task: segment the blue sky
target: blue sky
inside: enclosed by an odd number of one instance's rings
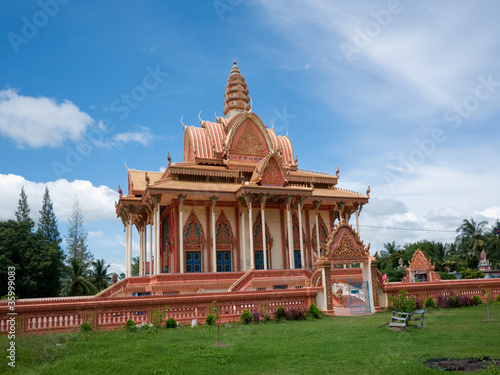
[[[13,218],[21,186],[25,186],[35,221],[45,185],[49,186],[62,234],[66,234],[67,221],[76,195],[83,209],[90,250],[120,272],[124,263],[124,229],[114,212],[118,185],[127,186],[125,163],[132,169],[160,170],[166,166],[167,151],[174,161],[181,161],[183,130],[179,120],[182,115],[186,124],[199,125],[198,112],[203,119],[214,120],[214,112],[222,115],[224,88],[234,59],[242,72],[245,76],[256,113],[283,136],[288,131],[299,160],[299,168],[332,173],[340,166],[340,186],[362,192],[371,184],[371,201],[361,215],[361,237],[379,251],[384,242],[395,241],[400,244],[425,238],[451,242],[463,218],[485,219],[491,224],[500,217],[499,174],[500,26],[497,21],[500,5],[494,1],[461,2],[449,1],[273,1],[87,1],[49,0],[35,1],[3,0],[0,5],[0,220]],[[386,229],[392,227],[420,229],[416,231]]]

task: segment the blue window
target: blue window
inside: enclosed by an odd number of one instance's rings
[[[231,272],[231,252],[229,251],[217,251],[217,272]]]
[[[186,253],[186,272],[188,273],[201,272],[201,252],[199,251],[189,251],[187,252]]]
[[[254,253],[255,269],[257,270],[261,269],[264,269],[264,262],[263,255],[263,251],[255,251]],[[269,252],[266,252],[267,257],[267,263],[268,269],[270,269],[269,258]]]
[[[295,268],[298,269],[302,268],[301,263],[301,255],[300,250],[294,250],[294,256]]]

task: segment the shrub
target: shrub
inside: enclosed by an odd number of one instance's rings
[[[175,319],[174,318],[170,318],[166,321],[165,326],[165,328],[170,328],[168,329],[177,328],[177,323]]]
[[[419,310],[423,309],[424,305],[424,303],[422,299],[418,298],[417,298],[415,302],[415,307],[418,311]]]
[[[288,311],[291,319],[294,320],[304,320],[306,316],[306,312],[305,309],[301,308],[292,308]]]
[[[307,313],[310,316],[316,319],[320,319],[321,317],[321,312],[314,303],[311,303]]]
[[[136,329],[136,325],[134,321],[130,319],[126,322],[125,327],[126,329],[130,331]]]
[[[253,319],[253,315],[248,310],[244,310],[240,316],[240,321],[244,323],[245,324],[249,324]]]
[[[499,303],[500,301],[500,295],[498,295],[496,299]]]
[[[433,298],[432,297],[428,297],[424,304],[425,308],[435,308],[436,306],[436,304]]]
[[[140,332],[145,333],[154,333],[158,332],[158,328],[151,323],[142,322],[138,327]]]
[[[458,296],[457,299],[459,306],[457,307],[464,307],[475,306],[476,304],[474,300],[474,299],[469,296]]]
[[[472,299],[475,303],[475,305],[479,305],[482,304],[482,301],[480,297],[476,295],[475,294],[472,298]],[[498,301],[498,298],[497,299]]]
[[[79,329],[80,332],[85,333],[89,333],[93,332],[93,330],[90,324],[86,321],[82,323]]]
[[[416,299],[413,297],[409,297],[406,290],[401,290],[397,296],[389,296],[389,302],[393,309],[393,310],[401,312],[411,312],[415,311],[416,307]]]
[[[276,309],[275,314],[275,320],[278,321],[285,320],[286,318],[286,313],[283,307],[281,305]]]
[[[436,303],[437,307],[441,308],[445,308],[449,307],[448,304],[448,296],[444,296],[440,295],[436,298]]]
[[[216,318],[214,314],[209,314],[206,318],[205,323],[210,326],[214,325],[216,322]]]
[[[262,316],[262,320],[265,324],[266,323],[272,320],[272,316],[268,313],[263,313]]]
[[[258,311],[254,311],[252,312],[253,318],[254,323],[258,323],[260,322],[261,316],[259,312]]]
[[[453,308],[460,307],[460,304],[456,297],[452,295],[451,294],[448,298],[448,307]]]

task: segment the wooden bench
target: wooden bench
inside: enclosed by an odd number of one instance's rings
[[[425,309],[420,309],[422,310],[418,310],[411,312],[403,312],[393,311],[389,325],[390,328],[398,328],[403,329],[408,326],[409,326],[408,322],[413,321],[420,321],[420,324],[415,324],[414,326],[419,328],[423,328],[423,324]],[[413,317],[417,315],[420,315],[420,317]]]

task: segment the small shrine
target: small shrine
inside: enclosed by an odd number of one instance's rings
[[[408,267],[405,267],[406,271],[406,275],[403,280],[402,283],[425,282],[431,282],[436,281],[441,279],[440,275],[435,272],[435,267],[431,264],[429,260],[421,250],[417,249],[412,258],[410,262]]]
[[[480,256],[481,259],[478,266],[479,270],[485,274],[484,278],[488,279],[489,278],[500,278],[500,270],[493,270],[493,268],[490,262],[487,258],[487,253],[483,250],[482,249]]]

